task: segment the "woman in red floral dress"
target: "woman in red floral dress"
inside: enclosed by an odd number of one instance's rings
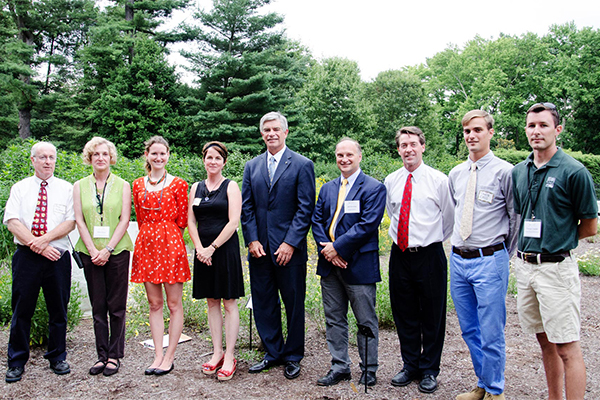
[[[165,168],[169,158],[169,146],[167,141],[159,136],[153,136],[145,144],[146,169],[149,175],[136,179],[133,183],[132,193],[139,229],[134,251],[132,265],[131,282],[144,283],[150,308],[149,321],[155,349],[155,360],[145,371],[145,375],[165,375],[174,369],[174,356],[177,344],[183,329],[183,311],[182,300],[183,282],[190,280],[191,276],[185,245],[183,239],[183,232],[187,224],[187,214],[188,200],[187,196],[188,184],[180,178],[168,174]],[[164,331],[163,308],[163,285],[167,299],[167,305],[170,311],[168,348],[163,356],[163,337]]]

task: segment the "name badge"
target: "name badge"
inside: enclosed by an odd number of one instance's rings
[[[541,220],[525,220],[524,223],[524,237],[535,238],[541,238],[541,234],[542,222]]]
[[[94,238],[109,238],[110,236],[110,227],[106,226],[94,226]]]
[[[495,195],[491,192],[483,190],[480,190],[478,194],[478,199],[479,201],[491,204],[493,200],[494,196]]]
[[[353,201],[345,201],[344,204],[344,213],[346,214],[355,213],[359,213],[360,211],[360,201],[356,200],[351,200]]]
[[[54,212],[58,214],[65,214],[66,212],[66,205],[57,204],[55,205],[54,206]]]
[[[201,198],[194,198],[193,205],[194,206],[199,206],[201,201]]]

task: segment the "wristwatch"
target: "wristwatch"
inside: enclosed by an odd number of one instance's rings
[[[105,249],[109,251],[108,252],[112,254],[113,253],[115,249],[107,245],[105,248],[107,248]]]

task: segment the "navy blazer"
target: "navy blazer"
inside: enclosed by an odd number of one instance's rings
[[[344,213],[343,206],[339,216],[333,245],[337,252],[348,264],[347,268],[341,270],[342,276],[347,284],[369,284],[381,281],[379,266],[379,256],[378,229],[384,213],[386,198],[386,188],[382,183],[368,176],[361,171],[346,197],[346,201],[353,200],[359,201],[360,209],[358,213]],[[340,178],[336,178],[322,186],[312,219],[312,229],[319,251],[317,274],[324,277],[328,276],[332,269],[336,267],[325,259],[320,252],[323,248],[319,242],[331,242],[328,231],[337,206],[337,201],[340,184]]]
[[[294,253],[288,265],[293,265],[307,261],[306,237],[308,233],[315,204],[315,182],[314,167],[312,161],[286,148],[276,170],[272,185],[269,184],[269,177],[267,165],[267,159],[268,151],[247,162],[244,171],[242,189],[242,209],[241,218],[243,235],[247,247],[250,242],[258,240],[262,245],[266,253],[271,256],[273,263],[277,265],[274,253],[283,242],[295,247]]]

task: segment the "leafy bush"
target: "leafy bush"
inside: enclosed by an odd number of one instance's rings
[[[45,299],[41,290],[32,320],[30,338],[31,346],[42,346],[47,342],[48,336],[48,313]],[[12,316],[11,299],[12,293],[12,276],[9,264],[4,261],[0,267],[0,324],[7,325],[10,323]],[[78,325],[82,316],[80,305],[82,294],[78,283],[74,282],[71,287],[71,296],[67,311],[67,329],[72,330]]]
[[[600,276],[600,253],[591,251],[585,254],[581,257],[577,259],[578,264],[580,273],[587,276]]]

